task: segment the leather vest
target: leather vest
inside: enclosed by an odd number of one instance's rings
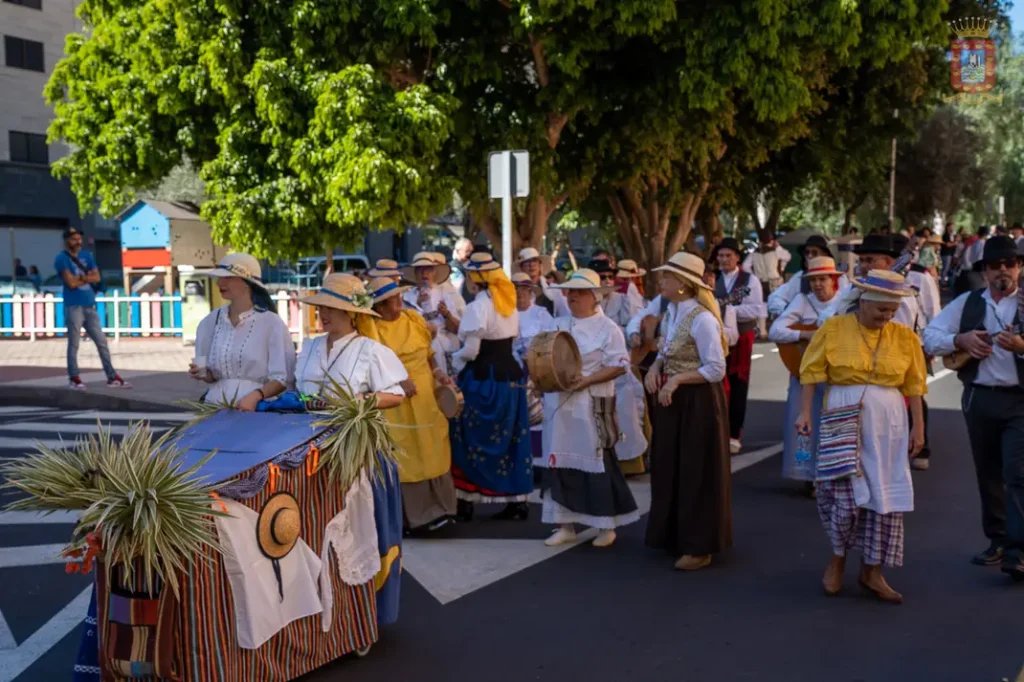
[[[726,290],[723,272],[718,272],[716,277],[715,294],[716,299],[723,300],[729,297],[730,292]],[[741,270],[736,279],[733,286],[733,290],[741,289],[749,285],[751,273]],[[737,320],[738,331],[742,335],[757,328],[757,320],[745,321],[741,321]],[[723,319],[725,315],[725,306],[723,306],[721,311]]]
[[[960,322],[959,333],[985,329],[984,323],[987,305],[983,297],[985,289],[970,292],[965,303]],[[970,385],[976,379],[981,361],[972,358],[957,373],[958,379],[966,385]],[[1014,358],[1018,381],[1024,383],[1024,360],[1015,355]],[[1019,328],[1020,322],[1019,313],[1014,316],[1013,324]]]

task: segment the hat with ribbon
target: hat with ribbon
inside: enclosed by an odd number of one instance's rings
[[[602,294],[611,291],[614,287],[602,286],[599,274],[593,270],[588,268],[583,268],[578,270],[562,284],[552,285],[552,288],[563,290],[582,290],[591,291],[597,294]]]
[[[875,234],[869,234],[864,237],[862,243],[854,248],[854,253],[858,255],[867,254],[877,254],[884,255],[896,258],[900,256],[903,249],[899,241],[893,235]],[[903,244],[907,240],[903,237]]]
[[[520,250],[518,257],[517,263],[521,264],[528,261],[540,259],[540,252],[535,248],[531,247],[527,247]]]
[[[368,292],[373,298],[374,305],[392,297],[400,295],[413,287],[400,285],[388,277],[378,277],[371,280],[367,286]]]
[[[817,276],[840,275],[844,273],[842,273],[836,269],[834,259],[830,257],[817,257],[809,260],[807,264],[807,269],[801,277],[805,278],[813,277]]]
[[[663,265],[654,269],[655,272],[666,272],[685,280],[705,289],[711,290],[713,289],[704,282],[705,262],[700,256],[682,251],[675,254]]]
[[[745,257],[745,252],[742,246],[738,240],[732,237],[726,237],[718,244],[714,248],[711,255],[711,259],[717,258],[719,251],[723,249],[728,249],[736,252],[741,260]]]
[[[365,274],[371,278],[384,277],[401,277],[402,273],[396,261],[389,259],[378,259],[374,267],[368,270]]]
[[[490,253],[486,252],[475,252],[464,266],[467,271],[474,272],[484,272],[501,269],[501,265],[496,261]]]
[[[646,273],[645,268],[640,268],[634,260],[628,259],[618,261],[616,276],[622,279],[633,279],[643,277]]]
[[[532,287],[533,283],[532,279],[525,273],[520,272],[514,274],[511,279],[514,285],[521,287]]]
[[[416,254],[412,262],[401,271],[402,275],[405,279],[413,282],[418,281],[416,274],[416,268],[434,267],[434,279],[434,283],[439,284],[446,281],[451,276],[451,267],[444,260],[443,255],[437,254],[430,252],[421,252]]]
[[[219,278],[238,277],[262,289],[267,289],[261,278],[261,267],[258,260],[249,254],[241,253],[233,253],[223,257],[214,269],[196,272],[196,274]]]
[[[861,300],[892,302],[899,302],[902,298],[914,295],[914,291],[906,282],[904,277],[898,273],[887,270],[875,270],[869,270],[868,275],[854,279],[853,285],[861,290]]]
[[[325,307],[344,311],[356,314],[364,314],[379,317],[377,313],[372,310],[374,299],[366,290],[363,282],[353,275],[333,273],[325,277],[318,292],[310,296],[300,299],[300,302],[308,305]]]

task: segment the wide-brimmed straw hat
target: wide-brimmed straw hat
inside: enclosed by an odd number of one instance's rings
[[[663,265],[654,269],[655,272],[661,271],[673,274],[707,290],[713,289],[704,282],[705,262],[700,256],[682,251],[675,254]]]
[[[273,560],[284,558],[294,547],[301,536],[302,524],[301,512],[296,498],[287,492],[278,492],[268,499],[260,511],[256,522],[258,547],[265,556]]]
[[[563,290],[584,290],[591,291],[597,294],[607,293],[611,291],[613,287],[602,286],[600,276],[594,270],[587,268],[578,269],[564,284],[552,285],[552,288]]]
[[[501,265],[495,260],[491,254],[486,252],[473,253],[470,259],[463,267],[470,272],[484,272],[501,269]]]
[[[933,234],[927,239],[927,243],[940,245],[944,244],[944,240],[942,235],[937,234]]]
[[[517,263],[521,264],[527,261],[540,259],[541,255],[537,249],[532,247],[527,247],[520,250],[518,257]]]
[[[855,278],[852,284],[863,292],[874,294],[895,302],[905,297],[914,295],[914,291],[909,286],[902,275],[888,270],[877,270],[870,270],[866,276]]]
[[[201,271],[196,274],[219,278],[238,277],[262,289],[266,288],[261,278],[261,267],[257,259],[248,254],[242,253],[234,253],[224,256],[214,269]]]
[[[817,257],[809,260],[807,264],[807,269],[801,277],[805,278],[826,275],[841,275],[842,273],[836,269],[834,259],[830,257]]]
[[[402,273],[396,261],[389,259],[378,259],[374,267],[368,270],[365,274],[371,278],[386,277],[401,277]]]
[[[526,274],[521,272],[513,275],[511,279],[514,285],[524,287],[533,287],[533,282],[531,278]]]
[[[362,281],[352,275],[337,273],[332,273],[324,278],[320,290],[313,295],[300,299],[301,303],[314,306],[320,306],[358,314],[364,314],[379,317],[377,313],[372,310],[373,298],[367,291]]]
[[[634,260],[629,259],[619,260],[617,266],[618,269],[616,275],[617,277],[622,279],[641,278],[646,274],[646,270],[644,268],[640,268]]]
[[[421,252],[416,254],[412,262],[401,271],[402,276],[407,280],[412,281],[416,281],[416,276],[415,269],[421,267],[433,267],[435,272],[434,283],[439,284],[447,280],[451,274],[451,266],[444,262],[443,255],[430,252]]]
[[[413,288],[414,287],[401,285],[386,277],[377,277],[370,281],[367,287],[369,293],[373,298],[374,305],[393,297],[401,294]]]

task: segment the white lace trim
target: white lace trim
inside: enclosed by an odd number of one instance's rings
[[[549,524],[563,524],[576,523],[603,530],[609,530],[624,526],[638,521],[641,515],[639,509],[629,513],[612,517],[593,516],[572,511],[559,504],[549,497],[544,497],[542,511],[542,522]]]
[[[590,456],[572,453],[550,453],[544,457],[543,467],[553,469],[572,469],[595,474],[605,473],[603,458],[598,454]]]
[[[529,498],[529,494],[503,496],[497,497],[493,497],[474,492],[467,492],[456,489],[456,494],[457,498],[471,503],[507,503],[526,502]]]
[[[330,550],[333,546],[339,576],[346,584],[355,586],[362,585],[374,578],[381,568],[374,509],[373,491],[367,475],[365,470],[347,492],[343,509],[327,524],[324,533],[321,561],[326,568],[330,563]],[[327,570],[322,570],[320,578],[323,611],[322,616],[322,627],[324,632],[330,631],[333,620],[333,591]]]
[[[83,673],[100,675],[102,670],[97,666],[90,666],[75,664],[74,668],[74,672],[79,673]]]

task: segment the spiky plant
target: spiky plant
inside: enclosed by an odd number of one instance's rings
[[[391,434],[388,422],[383,412],[378,406],[374,395],[358,396],[347,386],[328,376],[322,396],[327,408],[317,412],[325,417],[313,425],[332,430],[321,447],[317,471],[324,470],[332,482],[339,484],[342,490],[347,490],[358,478],[361,471],[368,470],[379,480],[384,480],[377,453],[395,462],[400,449]]]
[[[229,409],[237,409],[237,400],[233,398],[220,401],[194,401],[184,400],[176,401],[176,404],[183,407],[194,415],[192,419],[178,427],[177,431],[180,432],[203,421],[213,415],[222,410]]]

